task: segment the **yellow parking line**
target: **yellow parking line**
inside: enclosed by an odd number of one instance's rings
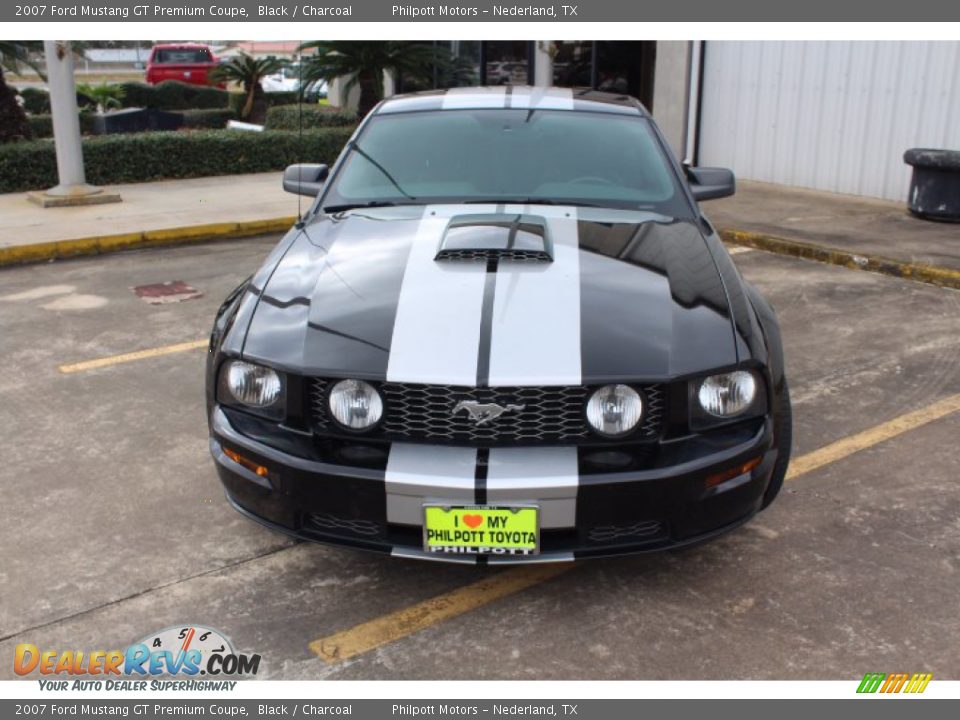
[[[516,567],[490,578],[468,585],[311,642],[308,647],[322,659],[331,664],[338,663],[421,631],[437,624],[518,592],[569,571],[574,566],[571,562],[553,565],[535,565]],[[792,460],[787,476],[790,480],[951,414],[960,410],[960,394],[947,398],[801,456]]]
[[[560,575],[573,567],[572,563],[549,564],[520,566],[361,624],[339,633],[310,642],[309,648],[327,663],[337,663],[413,634],[437,624]]]
[[[920,409],[900,416],[856,434],[842,439],[792,460],[786,479],[790,480],[824,466],[838,461],[852,454],[880,443],[949,415],[960,410],[960,393],[946,398]]]
[[[209,344],[207,340],[192,341],[101,358],[77,363],[61,365],[58,369],[62,373],[68,374],[105,367],[117,364],[166,355],[205,347]]]

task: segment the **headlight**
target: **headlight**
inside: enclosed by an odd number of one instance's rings
[[[710,415],[720,418],[731,418],[741,414],[753,404],[757,394],[757,383],[752,373],[745,371],[736,371],[709,376],[701,383],[697,396],[701,408]]]
[[[643,401],[637,391],[626,385],[618,384],[604,386],[594,392],[588,401],[586,409],[587,420],[592,428],[600,434],[611,437],[621,436],[633,430],[638,424],[643,414]]]
[[[335,384],[331,389],[329,395],[329,405],[332,416],[343,426],[352,430],[368,430],[377,424],[383,415],[383,403],[379,393],[373,386],[366,382],[358,380],[344,380]]]
[[[273,369],[243,361],[230,361],[224,369],[225,377],[225,384],[230,396],[239,404],[253,408],[266,408],[277,404],[281,397],[283,388],[282,382],[279,375]]]

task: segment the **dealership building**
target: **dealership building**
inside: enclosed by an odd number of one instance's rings
[[[960,149],[960,42],[770,41],[747,42],[619,41],[453,41],[436,43],[449,47],[457,59],[455,71],[436,69],[431,87],[450,87],[474,84],[550,85],[594,88],[633,95],[649,107],[678,157],[690,163],[731,167],[739,178],[893,200],[906,199],[911,169],[903,163],[903,152],[912,147]],[[387,93],[425,89],[422,81],[414,83],[402,77],[386,79]]]

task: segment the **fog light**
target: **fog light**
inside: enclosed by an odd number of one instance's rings
[[[592,394],[586,406],[586,416],[589,424],[597,433],[609,437],[617,437],[627,434],[636,428],[643,415],[643,402],[638,392],[625,384],[603,386]]]
[[[374,427],[380,420],[383,413],[383,401],[378,391],[369,383],[359,380],[344,380],[335,384],[332,388],[329,395],[329,405],[333,418],[343,426],[352,430],[368,430]]]

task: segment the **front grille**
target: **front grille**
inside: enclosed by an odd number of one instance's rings
[[[386,382],[378,386],[385,402],[384,417],[378,432],[379,436],[389,440],[431,442],[487,446],[519,444],[524,445],[578,443],[588,436],[598,440],[588,429],[584,416],[584,403],[592,389],[582,386],[477,388],[441,385],[432,385]],[[629,440],[653,440],[659,436],[663,417],[664,393],[661,385],[650,385],[643,388],[646,399],[646,414],[640,428]],[[315,429],[328,432],[337,429],[327,410],[327,390],[333,381],[315,378],[308,386],[308,404],[312,410],[312,422]],[[465,409],[455,412],[457,405],[465,401],[521,406],[479,425]]]

